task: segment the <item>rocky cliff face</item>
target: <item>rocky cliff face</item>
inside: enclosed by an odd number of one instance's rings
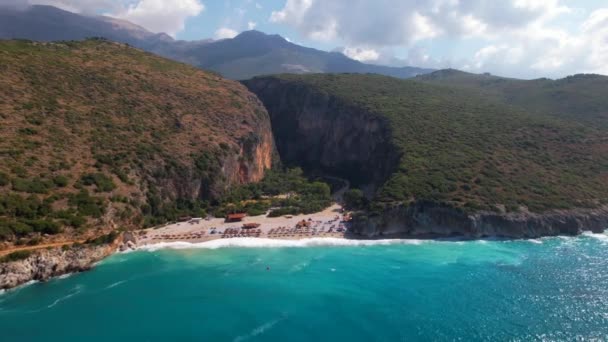
[[[157,186],[160,190],[163,198],[174,200],[179,199],[211,199],[220,196],[231,187],[238,185],[260,181],[265,176],[265,171],[271,168],[275,154],[275,148],[270,121],[267,116],[254,122],[248,123],[249,131],[236,139],[233,146],[226,152],[220,151],[213,156],[213,165],[202,174],[193,164],[191,160],[187,160],[179,167],[173,168],[163,177],[149,179],[151,183]],[[264,107],[253,95],[250,104],[262,113],[266,114]],[[156,172],[161,175],[167,168],[165,161],[159,161]]]
[[[104,246],[74,248],[67,250],[58,249],[42,250],[23,260],[4,263],[0,263],[0,289],[7,289],[12,288],[33,280],[40,281],[46,281],[54,277],[70,273],[86,271],[90,269],[94,263],[101,260],[114,252],[116,247],[112,245],[106,245]]]
[[[427,202],[418,202],[409,206],[401,205],[386,210],[379,215],[370,217],[363,215],[354,220],[353,230],[356,235],[367,238],[388,237],[450,237],[454,236],[472,238],[497,237],[510,238],[535,238],[545,236],[568,235],[576,235],[586,231],[601,233],[608,228],[608,207],[593,209],[559,210],[548,212],[543,214],[525,213],[514,213],[506,214],[481,212],[469,215],[462,211],[445,205]]]
[[[137,235],[131,232],[124,232],[115,239],[112,243],[100,245],[85,245],[77,247],[72,247],[68,249],[58,248],[37,250],[25,259],[11,262],[0,263],[0,289],[8,289],[13,288],[31,281],[47,281],[54,277],[62,275],[90,270],[94,264],[109,256],[118,250],[123,251],[136,248],[137,244]]]
[[[270,115],[275,142],[283,164],[300,166],[310,171],[319,171],[340,176],[349,180],[356,185],[369,185],[376,186],[382,183],[396,166],[399,159],[399,152],[391,141],[392,134],[386,120],[364,109],[350,105],[334,97],[307,87],[290,84],[274,78],[246,80],[244,84],[262,100]]]
[[[225,159],[222,168],[222,172],[226,177],[230,185],[239,184],[243,184],[260,181],[264,176],[266,170],[272,167],[272,159],[274,152],[274,143],[270,121],[266,120],[262,120],[253,124],[254,129],[250,134],[239,140],[238,153]],[[260,103],[260,109],[263,110],[263,106]]]

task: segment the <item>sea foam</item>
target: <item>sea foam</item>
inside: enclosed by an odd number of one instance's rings
[[[296,240],[286,240],[255,238],[232,238],[230,239],[218,239],[200,243],[180,242],[166,242],[142,246],[137,249],[143,250],[154,251],[161,249],[192,249],[196,248],[203,249],[233,248],[237,247],[244,248],[288,248],[327,246],[363,246],[386,245],[396,245],[400,244],[415,245],[421,244],[425,242],[432,242],[432,240],[398,239],[372,240],[355,240],[339,238],[311,238]]]
[[[585,232],[581,235],[588,237],[594,238],[603,242],[608,243],[608,235],[605,234],[607,233],[599,233]]]

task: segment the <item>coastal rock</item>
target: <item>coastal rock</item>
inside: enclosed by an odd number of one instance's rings
[[[90,269],[94,263],[99,261],[113,253],[116,249],[116,245],[102,245],[104,246],[81,247],[77,247],[66,250],[59,248],[43,250],[38,251],[27,258],[22,260],[4,263],[0,264],[0,289],[9,289],[33,280],[38,281],[46,281],[54,277],[70,273],[86,271]]]
[[[137,235],[132,232],[124,232],[122,235],[122,242],[119,246],[119,250],[122,252],[130,250],[134,250],[137,248],[137,244],[138,240]]]
[[[608,228],[608,206],[592,209],[556,210],[540,214],[527,212],[509,213],[503,214],[499,213],[483,212],[468,214],[459,209],[453,208],[447,205],[423,201],[419,201],[409,206],[401,205],[390,208],[378,215],[372,216],[359,215],[353,222],[353,233],[361,237],[369,238],[388,237],[421,237],[425,238],[450,237],[456,236],[470,238],[500,237],[505,238],[536,238],[544,236],[569,235],[576,235],[586,231],[601,233]]]

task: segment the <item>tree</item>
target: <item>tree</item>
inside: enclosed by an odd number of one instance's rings
[[[365,208],[367,201],[362,191],[358,189],[350,189],[344,193],[344,197],[345,207],[352,210]]]

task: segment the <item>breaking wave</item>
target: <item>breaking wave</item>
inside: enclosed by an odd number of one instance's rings
[[[231,248],[239,247],[242,248],[281,248],[290,247],[288,248],[327,246],[363,246],[386,245],[418,245],[427,242],[433,242],[433,240],[399,239],[373,240],[356,240],[337,238],[311,238],[296,240],[284,240],[256,238],[234,238],[230,239],[219,239],[200,243],[180,242],[166,242],[142,246],[137,249],[141,250],[154,251],[162,249],[191,249],[195,248],[206,249]]]
[[[608,235],[605,233],[599,233],[585,232],[581,235],[588,237],[596,239],[602,241],[600,242],[608,243]]]

